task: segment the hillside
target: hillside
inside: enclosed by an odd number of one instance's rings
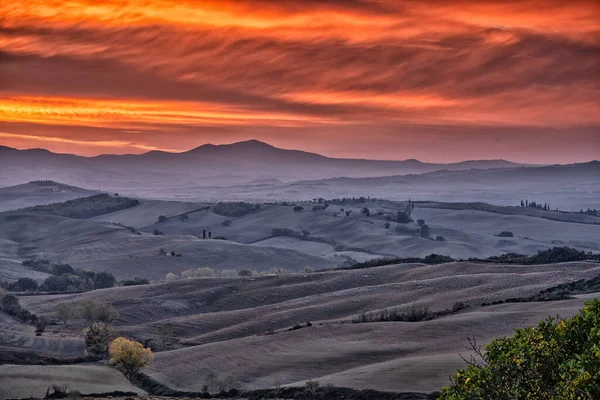
[[[61,202],[78,198],[91,196],[98,193],[95,191],[89,190],[52,181],[34,181],[27,183],[14,186],[4,187],[0,187],[0,212],[39,205],[53,203]]]
[[[110,272],[120,279],[139,277],[155,280],[162,280],[169,271],[178,274],[187,269],[207,266],[216,270],[249,268],[261,271],[269,271],[283,266],[290,271],[298,271],[308,266],[315,268],[324,268],[337,265],[336,261],[301,253],[297,251],[270,247],[257,247],[221,240],[202,240],[192,235],[180,235],[170,236],[136,233],[120,225],[73,219],[43,214],[27,213],[0,214],[0,259],[21,261],[25,259],[42,256],[53,261],[68,263],[77,268]],[[182,257],[167,257],[159,253],[161,249],[182,254]]]
[[[133,392],[143,395],[144,391],[131,384],[121,373],[107,366],[85,365],[45,366],[31,365],[0,365],[0,376],[2,376],[2,385],[0,385],[0,399],[17,398],[42,398],[50,385],[59,382],[64,385],[68,385],[69,390],[84,393],[101,393],[117,391],[128,392]]]
[[[176,349],[157,353],[149,372],[155,379],[181,390],[200,390],[205,376],[211,371],[222,377],[230,374],[246,388],[270,387],[276,381],[286,384],[299,384],[308,379],[344,386],[385,390],[431,392],[446,383],[448,375],[463,364],[457,353],[464,351],[467,337],[475,335],[484,343],[499,335],[510,334],[513,328],[530,325],[549,315],[571,316],[583,303],[583,299],[598,295],[582,295],[572,300],[538,303],[515,303],[481,307],[482,303],[529,295],[560,283],[595,277],[600,274],[600,264],[582,262],[531,266],[458,263],[437,265],[393,265],[362,270],[340,271],[243,279],[198,278],[147,286],[113,288],[72,295],[22,297],[21,304],[39,314],[49,313],[54,303],[92,299],[113,304],[122,314],[116,325],[118,331],[132,337],[143,338],[154,337],[157,327],[172,324],[177,340]],[[457,301],[472,306],[456,313],[429,321],[352,323],[361,313],[393,308],[401,312],[409,311],[413,305],[439,311],[452,307]],[[391,379],[399,370],[406,379]],[[297,323],[305,327],[287,332]]]

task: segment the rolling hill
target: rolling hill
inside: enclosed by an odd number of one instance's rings
[[[156,338],[156,329],[166,323],[173,326],[177,343],[173,350],[159,351],[148,373],[158,381],[180,390],[201,390],[206,375],[211,371],[222,377],[231,375],[247,389],[283,384],[300,384],[310,379],[342,386],[383,390],[430,392],[440,388],[455,369],[464,365],[458,353],[465,351],[466,338],[475,335],[482,344],[500,335],[510,334],[512,329],[533,324],[549,315],[572,316],[585,300],[598,294],[581,295],[570,300],[536,303],[512,303],[481,307],[482,303],[529,295],[559,283],[595,277],[600,274],[600,264],[585,262],[527,266],[457,262],[437,265],[407,264],[356,270],[249,278],[195,278],[160,284],[107,289],[79,294],[22,297],[21,304],[39,314],[48,314],[55,303],[91,299],[113,304],[122,314],[116,325],[118,332],[134,338]],[[438,311],[450,308],[459,301],[471,307],[431,321],[351,323],[361,314],[392,308],[404,313],[414,306]],[[299,324],[299,329],[288,329]]]
[[[181,153],[172,153],[153,151],[138,155],[103,155],[89,158],[68,154],[57,154],[42,149],[20,150],[2,146],[0,150],[0,167],[7,172],[0,181],[0,185],[11,185],[24,180],[41,179],[54,179],[87,186],[100,187],[107,190],[127,192],[135,187],[160,185],[173,187],[173,179],[184,185],[196,185],[198,178],[202,178],[204,184],[225,184],[251,182],[277,182],[276,179],[295,180],[302,178],[318,179],[339,176],[358,177],[430,172],[442,169],[454,170],[474,168],[495,168],[514,167],[520,165],[502,160],[467,161],[453,164],[425,163],[417,160],[389,161],[329,158],[318,154],[277,148],[255,140],[225,145],[206,145]],[[147,197],[144,192],[138,191],[138,196]]]
[[[64,184],[52,181],[33,181],[28,183],[7,187],[0,187],[0,212],[45,204],[61,202],[78,198],[91,196],[97,194],[98,192]]]

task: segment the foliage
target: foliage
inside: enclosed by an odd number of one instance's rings
[[[212,268],[206,267],[200,267],[194,271],[194,277],[213,277],[215,276],[215,272]]]
[[[494,256],[483,259],[474,258],[470,258],[469,261],[485,263],[519,264],[524,265],[533,265],[592,260],[593,261],[600,261],[600,254],[588,253],[567,247],[554,247],[554,248],[538,252],[536,255],[529,256],[511,253],[498,256]],[[442,255],[432,254],[423,258],[417,257],[397,257],[379,258],[338,268],[339,269],[359,269],[375,267],[387,265],[411,263],[438,264],[452,262],[458,260]]]
[[[113,197],[108,194],[98,194],[98,195],[45,205],[39,205],[20,209],[15,211],[24,212],[38,213],[59,216],[78,219],[82,219],[91,218],[96,216],[134,207],[139,205],[139,201],[135,199],[131,199],[126,197]]]
[[[158,218],[158,223],[162,223],[166,221],[167,221],[167,217],[163,215],[160,215]]]
[[[170,282],[174,281],[178,279],[178,276],[175,274],[170,272],[166,274],[166,280]]]
[[[253,212],[255,212],[261,207],[257,204],[253,204],[245,202],[218,202],[213,208],[213,212],[216,214],[228,217],[240,217]]]
[[[34,292],[38,289],[38,282],[31,278],[23,277],[25,278],[20,278],[15,282],[6,285],[6,289],[10,291],[19,292],[25,292],[29,291]]]
[[[129,286],[144,285],[151,284],[149,280],[145,278],[139,278],[137,277],[132,280],[123,280],[118,283],[122,286]]]
[[[53,310],[57,317],[59,321],[63,321],[65,325],[73,316],[73,307],[68,303],[59,303],[54,306]]]
[[[435,241],[446,241],[445,237],[439,235],[435,237]]]
[[[112,305],[91,300],[86,300],[77,304],[77,315],[85,320],[85,326],[91,323],[97,322],[110,323],[119,318],[119,312]]]
[[[43,317],[39,317],[35,323],[36,328],[35,332],[36,334],[40,334],[44,332],[47,324],[45,319]]]
[[[253,273],[250,269],[244,268],[238,272],[239,276],[244,277],[249,277],[253,275]]]
[[[190,269],[189,270],[185,270],[181,272],[181,278],[183,279],[192,278],[194,275],[194,271]]]
[[[24,281],[11,290],[26,291],[21,289],[55,292],[98,289],[113,287],[117,283],[115,278],[110,272],[100,272],[75,269],[70,264],[53,263],[45,259],[32,259],[21,262],[23,265],[34,270],[52,275],[44,280],[44,282],[39,286],[29,280],[31,278],[21,278],[29,281]]]
[[[150,364],[154,357],[150,348],[145,348],[138,342],[129,340],[120,336],[111,342],[109,348],[110,361],[130,379],[142,368]]]
[[[507,231],[502,231],[496,236],[501,237],[514,237],[514,236],[513,232]]]
[[[413,221],[406,212],[398,211],[397,214],[396,221],[399,223],[405,224],[409,223]]]
[[[450,257],[442,255],[435,254],[431,254],[423,258],[418,257],[398,258],[380,258],[374,259],[359,263],[355,263],[348,267],[341,267],[338,269],[359,269],[376,267],[381,266],[394,264],[417,263],[429,264],[433,265],[451,262],[455,260]]]
[[[7,293],[2,296],[0,302],[0,306],[2,310],[9,314],[13,315],[17,315],[21,311],[21,307],[18,300],[17,296],[12,293]]]
[[[164,235],[164,231],[163,233],[162,231],[158,229],[154,229],[152,233],[154,234],[152,235],[160,236]]]
[[[88,354],[104,357],[109,354],[109,345],[114,337],[114,330],[108,323],[102,322],[93,322],[89,328],[84,329],[86,347]]]
[[[441,400],[484,399],[497,400],[528,399],[567,400],[600,398],[600,298],[585,302],[585,307],[574,317],[564,320],[557,318],[549,318],[539,323],[537,327],[517,329],[513,337],[502,337],[493,341],[482,350],[474,340],[470,341],[472,350],[476,353],[468,362],[467,368],[460,370],[451,380],[451,385],[442,390]]]
[[[169,345],[172,339],[174,334],[173,328],[170,324],[166,324],[157,328],[157,334],[159,337],[160,344],[162,349],[165,349],[167,345]]]
[[[421,231],[419,227],[419,229],[414,229],[404,225],[400,224],[394,228],[394,230],[396,234],[404,235],[413,235],[420,234]]]
[[[586,252],[567,247],[555,247],[543,251],[539,251],[536,255],[530,256],[515,254],[506,254],[499,256],[494,256],[484,260],[483,261],[498,263],[505,263],[531,265],[546,264],[567,262],[593,260],[600,261],[600,254],[586,253]],[[474,261],[481,261],[477,259],[470,259]]]

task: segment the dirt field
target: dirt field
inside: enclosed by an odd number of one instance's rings
[[[32,365],[0,365],[0,373],[2,384],[0,384],[0,399],[19,398],[28,398],[32,397],[43,398],[49,386],[53,384],[68,385],[69,390],[84,393],[100,393],[116,391],[133,392],[143,395],[145,392],[130,383],[121,373],[110,367],[95,365],[36,366]]]
[[[276,381],[286,384],[299,384],[308,379],[350,387],[397,391],[434,391],[447,382],[448,376],[462,364],[458,352],[463,351],[467,337],[475,335],[485,342],[498,336],[511,334],[512,329],[533,324],[549,315],[571,316],[583,305],[583,298],[558,302],[508,304],[481,308],[481,303],[533,294],[559,283],[598,276],[600,264],[582,262],[532,266],[509,266],[460,262],[437,265],[398,265],[356,270],[242,279],[197,278],[155,285],[106,289],[76,295],[23,297],[21,303],[38,314],[47,314],[55,303],[92,299],[113,304],[122,313],[116,327],[120,333],[137,338],[155,337],[158,326],[172,324],[178,343],[175,350],[158,353],[149,373],[161,382],[182,390],[200,390],[205,376],[212,370],[220,376],[231,375],[248,389],[270,386]],[[456,314],[425,322],[391,322],[351,323],[359,314],[390,308],[404,312],[414,305],[439,311],[452,307],[457,300],[473,306]],[[304,324],[310,320],[312,326],[287,332],[294,324]],[[394,374],[402,374],[403,379],[393,379]]]

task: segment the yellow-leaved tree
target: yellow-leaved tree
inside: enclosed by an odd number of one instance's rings
[[[127,339],[123,337],[119,337],[111,342],[109,348],[110,361],[130,379],[143,368],[150,364],[154,358],[151,349],[143,347],[141,343]]]

